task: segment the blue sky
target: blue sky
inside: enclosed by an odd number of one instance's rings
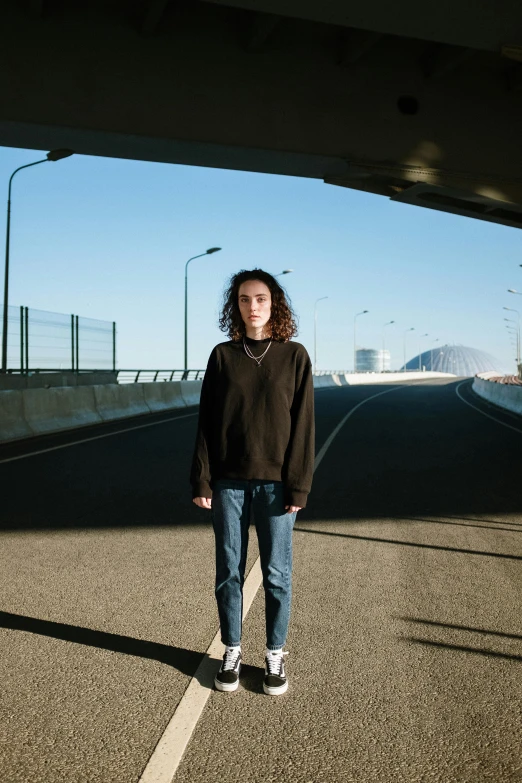
[[[395,321],[385,334],[394,369],[402,365],[404,329],[415,327],[408,335],[407,358],[418,353],[419,335],[430,334],[421,340],[424,351],[439,343],[456,343],[484,350],[496,357],[502,370],[515,371],[514,354],[503,317],[517,317],[502,310],[504,305],[522,310],[522,299],[506,292],[508,288],[522,289],[522,235],[520,230],[392,202],[385,198],[325,184],[317,180],[76,155],[60,162],[43,164],[19,173],[14,179],[11,236],[10,304],[118,322],[118,367],[123,368],[179,368],[183,366],[184,266],[187,259],[217,244],[223,251],[191,262],[189,269],[189,367],[204,368],[211,348],[226,338],[217,327],[220,298],[228,277],[239,269],[259,267],[276,274],[288,267],[296,271],[279,279],[289,293],[300,322],[299,339],[313,355],[314,304],[317,297],[329,297],[318,304],[318,369],[351,369],[353,362],[353,315],[367,308],[369,313],[358,318],[357,334],[359,346],[381,348],[383,323]],[[46,156],[41,151],[0,148],[0,176],[6,187],[13,169]]]

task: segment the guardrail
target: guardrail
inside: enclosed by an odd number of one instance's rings
[[[29,376],[45,374],[79,375],[98,374],[116,374],[118,383],[157,382],[168,382],[184,380],[202,380],[205,373],[204,369],[123,369],[112,370],[104,369],[89,369],[83,368],[78,370],[50,368],[39,368],[28,368],[21,371],[10,369],[7,371],[7,375],[14,376]]]
[[[129,383],[168,382],[186,380],[202,380],[205,373],[205,369],[193,369],[183,370],[179,369],[171,370],[141,370],[117,370],[117,381],[121,384]]]
[[[522,386],[522,379],[517,376],[513,375],[497,376],[493,375],[486,378],[485,377],[486,374],[480,374],[478,376],[491,382],[497,383],[505,385],[509,385]]]
[[[129,383],[168,382],[183,380],[202,380],[206,369],[118,369],[114,370],[92,368],[76,370],[38,367],[21,370],[8,370],[7,375],[20,375],[27,376],[50,373],[54,374],[81,375],[111,373],[116,373],[118,383],[123,384]],[[400,371],[400,375],[418,374],[418,370],[374,372],[370,371],[354,373],[350,370],[321,370],[313,373],[315,377],[330,376],[365,376],[369,378],[376,376],[397,375]],[[425,373],[427,377],[430,373]]]
[[[348,374],[351,372],[347,370],[321,370],[319,371],[315,371],[313,374],[314,376],[319,377],[326,375],[343,375]]]
[[[387,370],[383,371],[377,370],[373,371],[360,370],[356,371],[350,370],[322,370],[312,373],[317,377],[334,375],[345,376],[377,376],[396,375],[400,374],[405,376],[409,374],[418,374],[421,372],[428,377],[429,373],[434,371],[426,370],[410,369],[404,370]],[[449,373],[442,373],[442,375],[453,375]]]

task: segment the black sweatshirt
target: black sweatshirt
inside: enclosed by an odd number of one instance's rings
[[[312,480],[314,461],[314,394],[311,362],[305,347],[296,342],[272,342],[260,365],[247,355],[241,339],[218,344],[211,353],[202,385],[198,429],[190,477],[194,497],[212,497],[212,484],[217,479],[226,479],[282,481],[285,486],[285,504],[305,507]],[[254,356],[260,357],[271,341],[244,339]]]

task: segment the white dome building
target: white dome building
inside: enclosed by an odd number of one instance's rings
[[[502,374],[499,368],[499,362],[492,356],[478,349],[457,345],[445,345],[434,347],[409,360],[406,365],[406,370],[419,370],[424,368],[428,371],[432,371],[450,373],[462,377],[470,377],[482,372],[493,371]]]

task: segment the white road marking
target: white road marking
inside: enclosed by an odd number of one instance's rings
[[[504,422],[485,412],[462,397],[459,391],[460,387],[467,381],[464,381],[455,388],[456,393],[460,400],[470,407],[477,411],[488,418],[522,435],[522,429],[513,426]],[[510,411],[505,411],[508,413]]]
[[[221,662],[223,651],[219,629],[206,652],[204,657],[195,673],[154,751],[138,783],[170,783],[175,773],[213,687],[214,677],[218,667],[215,658]],[[262,580],[259,557],[252,567],[244,584],[243,593],[243,619],[245,619]]]
[[[190,682],[175,711],[137,783],[172,783],[181,759],[213,688],[213,680],[218,667],[214,657],[221,661],[223,649],[219,630],[209,646],[201,663]],[[394,387],[370,396],[354,406],[334,429],[316,456],[314,466],[314,473],[332,442],[342,427],[358,408],[376,397],[413,385],[413,383]],[[258,556],[245,581],[243,591],[244,598],[243,619],[245,619],[254,598],[262,583],[262,573]]]
[[[164,423],[198,415],[198,410],[196,412],[166,419],[155,422],[129,427],[112,432],[70,442],[53,447],[38,450],[9,458],[1,459],[0,464],[26,458],[40,454],[57,450],[99,439],[114,436],[123,433],[143,428],[160,425]],[[59,433],[49,433],[52,434],[61,434]]]
[[[314,466],[314,472],[315,472],[331,444],[334,439],[345,423],[353,414],[360,407],[367,402],[375,398],[402,388],[406,388],[406,385],[402,385],[375,394],[365,399],[352,408],[332,432],[321,448],[316,456]]]

